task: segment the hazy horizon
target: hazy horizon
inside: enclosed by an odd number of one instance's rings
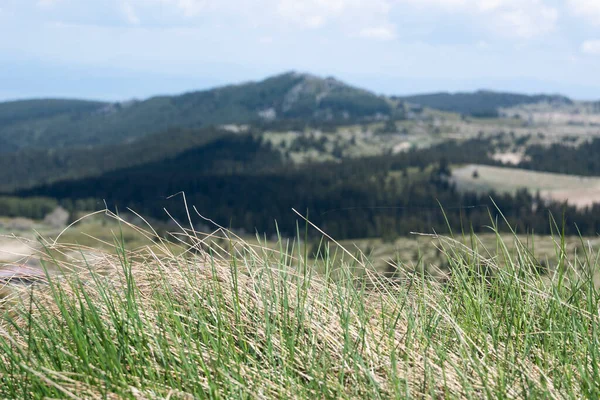
[[[600,2],[589,0],[309,0],[302,2],[287,0],[91,0],[84,3],[73,0],[1,0],[0,5],[0,100],[58,97],[118,101],[164,94],[174,94],[263,78],[290,70],[335,77],[348,83],[380,94],[399,95],[445,91],[471,91],[482,89],[523,93],[558,93],[580,100],[600,99],[600,87],[595,73],[600,67]]]
[[[302,71],[292,70],[296,72],[314,75],[324,78],[331,76],[357,88],[369,90],[379,95],[392,96],[407,96],[440,93],[471,93],[479,91],[489,91],[533,95],[543,94],[548,95],[563,95],[579,101],[596,101],[600,99],[600,93],[595,97],[572,97],[558,89],[550,90],[537,89],[545,87],[542,82],[532,81],[529,86],[517,80],[510,82],[504,82],[504,85],[478,85],[471,82],[462,87],[456,85],[444,86],[442,81],[441,86],[435,86],[435,81],[424,84],[422,90],[417,89],[420,82],[411,82],[407,79],[399,80],[407,83],[406,87],[413,87],[412,92],[409,88],[404,92],[394,92],[379,90],[328,74],[315,74],[309,71]],[[111,102],[142,101],[153,97],[168,96],[175,96],[187,93],[214,89],[229,85],[237,85],[252,82],[256,82],[291,71],[283,71],[276,73],[251,79],[224,82],[194,86],[185,89],[185,80],[175,80],[175,84],[171,91],[163,91],[157,90],[152,93],[152,88],[145,88],[139,91],[144,95],[131,95],[127,97],[111,96],[89,96],[57,92],[57,95],[36,95],[16,97],[3,97],[0,90],[0,103],[6,102],[28,100],[55,99],[64,99]],[[384,79],[376,79],[372,81],[385,85]],[[166,83],[173,83],[173,80],[166,78]],[[163,81],[157,87],[166,86]],[[367,85],[370,79],[365,79]]]

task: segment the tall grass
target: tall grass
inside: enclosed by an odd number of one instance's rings
[[[520,244],[510,253],[499,234],[493,259],[473,235],[471,247],[449,237],[435,237],[451,268],[444,282],[437,282],[420,273],[404,273],[402,279],[388,279],[375,272],[366,256],[347,253],[330,242],[323,241],[318,259],[309,258],[302,241],[280,242],[278,250],[247,244],[223,230],[207,236],[188,230],[177,238],[185,248],[177,249],[146,232],[142,232],[157,243],[130,253],[117,234],[113,251],[97,255],[93,262],[76,262],[74,248],[48,245],[47,266],[64,270],[63,274],[47,273],[47,284],[20,289],[4,303],[0,328],[0,398],[413,398],[600,398],[597,267],[599,254],[592,249],[568,258],[559,236],[556,241],[560,263],[543,277],[529,247]],[[211,239],[218,235],[230,238],[224,248]]]

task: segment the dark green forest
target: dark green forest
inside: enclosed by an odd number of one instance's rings
[[[35,219],[42,219],[56,208],[58,204],[57,200],[51,198],[35,197],[23,198],[11,196],[0,196],[0,217],[21,217]]]
[[[600,175],[600,138],[595,138],[583,145],[576,147],[570,146],[563,144],[554,144],[548,147],[537,145],[528,147],[526,153],[530,160],[519,163],[519,167],[529,169],[534,169],[540,171],[589,176],[596,176]]]
[[[399,99],[411,103],[440,110],[459,113],[476,117],[494,117],[498,115],[499,108],[511,107],[526,104],[530,104],[544,102],[566,104],[572,104],[572,100],[566,97],[558,95],[528,95],[481,90],[473,93],[449,93],[445,92],[399,97]]]
[[[181,197],[168,198],[176,193],[184,192],[189,205],[221,225],[251,232],[275,233],[275,220],[281,233],[292,235],[296,231],[297,218],[291,208],[309,214],[309,219],[336,238],[389,237],[417,232],[447,232],[449,228],[477,232],[488,231],[492,221],[499,221],[501,229],[507,229],[500,213],[520,232],[551,233],[550,214],[560,221],[565,218],[565,233],[595,234],[600,231],[600,207],[581,211],[555,203],[548,204],[522,190],[513,195],[491,193],[484,195],[458,192],[449,181],[449,163],[493,163],[486,157],[491,142],[482,138],[462,143],[448,142],[428,149],[411,151],[401,155],[364,158],[335,163],[311,164],[296,168],[281,162],[281,154],[250,135],[231,135],[183,153],[173,158],[104,174],[98,177],[74,181],[66,181],[21,192],[21,196],[49,196],[62,201],[93,198],[99,202],[106,201],[109,207],[124,210],[127,206],[147,216],[163,220],[168,218],[165,208],[175,217],[185,221],[186,216]]]
[[[30,122],[33,120],[45,119],[58,116],[67,115],[73,117],[98,110],[99,108],[107,105],[109,103],[80,100],[54,99],[43,99],[41,100],[23,100],[0,103],[0,126],[4,127],[13,124],[21,122]]]
[[[199,129],[181,129],[177,128],[144,137],[132,143],[107,145],[80,149],[29,149],[3,154],[0,158],[0,191],[8,192],[63,180],[68,179],[78,179],[100,175],[107,172],[170,158],[182,152],[208,143],[220,137],[231,133],[215,128],[208,127]]]

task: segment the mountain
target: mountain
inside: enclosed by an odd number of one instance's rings
[[[500,108],[510,107],[527,104],[531,104],[544,102],[556,104],[573,104],[572,100],[566,97],[559,95],[528,95],[481,90],[476,92],[468,93],[469,92],[449,93],[445,92],[407,96],[401,97],[398,99],[411,103],[444,111],[454,112],[474,116],[496,116]]]
[[[363,120],[392,115],[393,107],[388,100],[365,90],[355,88],[332,78],[320,78],[312,75],[289,72],[260,81],[222,87],[174,96],[158,96],[146,100],[115,103],[92,102],[72,100],[37,100],[0,103],[0,154],[25,149],[53,149],[105,145],[131,141],[144,136],[174,128],[195,128],[217,124],[244,123],[266,120],[298,119],[323,121],[340,120]]]
[[[53,118],[61,118],[69,117],[76,119],[80,115],[94,111],[108,105],[108,103],[78,100],[49,99],[43,100],[25,100],[0,103],[0,126],[8,126],[25,122],[30,122],[34,120],[49,120]]]
[[[46,136],[50,136],[55,132],[60,131],[60,127],[75,125],[83,118],[93,114],[104,107],[108,106],[108,103],[78,100],[49,99],[41,100],[25,100],[0,103],[0,154],[18,150],[37,142],[43,142]]]
[[[571,104],[571,100],[565,97],[542,95],[533,96],[487,91],[468,93],[440,93],[388,98],[346,84],[331,77],[323,78],[308,74],[289,72],[257,82],[250,82],[172,96],[159,96],[140,101],[135,100],[113,103],[92,101],[51,99],[16,101],[0,103],[0,154],[14,153],[24,150],[48,151],[75,147],[79,149],[102,146],[120,145],[138,140],[143,137],[174,129],[196,129],[213,125],[287,121],[320,122],[353,122],[403,116],[403,106],[398,106],[399,100],[432,108],[476,116],[496,115],[499,108],[525,104],[544,102]]]
[[[84,179],[144,164],[164,161],[232,135],[227,129],[218,127],[222,124],[250,124],[247,132],[256,138],[261,136],[265,130],[302,131],[307,124],[323,130],[340,123],[353,123],[403,115],[404,105],[395,98],[386,98],[348,85],[333,78],[322,78],[307,74],[289,72],[257,82],[251,82],[173,96],[154,97],[147,100],[116,103],[54,99],[17,101],[0,103],[0,192],[10,192],[54,183],[63,180]],[[571,102],[561,96],[530,96],[480,91],[475,93],[450,94],[446,93],[407,97],[402,100],[448,110],[466,110],[470,113],[480,115],[500,107],[539,101]]]
[[[233,134],[228,131],[213,127],[192,129],[172,129],[143,137],[130,143],[120,143],[81,148],[37,149],[24,149],[12,152],[7,152],[0,157],[0,192],[8,192],[63,180],[70,180],[96,176],[100,174],[120,169],[171,158],[188,150],[208,144],[218,139]]]

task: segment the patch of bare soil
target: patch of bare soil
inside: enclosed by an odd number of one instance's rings
[[[580,209],[591,206],[596,203],[600,203],[600,188],[591,187],[591,188],[572,189],[564,190],[557,190],[541,191],[540,194],[543,198],[551,199],[556,201],[565,202],[565,201],[569,204],[575,206]]]
[[[393,154],[396,154],[409,151],[410,150],[412,146],[410,142],[403,142],[398,144],[393,147]]]
[[[518,165],[525,158],[524,154],[516,152],[505,152],[503,153],[497,153],[493,155],[492,154],[492,159],[502,162],[503,164]]]

